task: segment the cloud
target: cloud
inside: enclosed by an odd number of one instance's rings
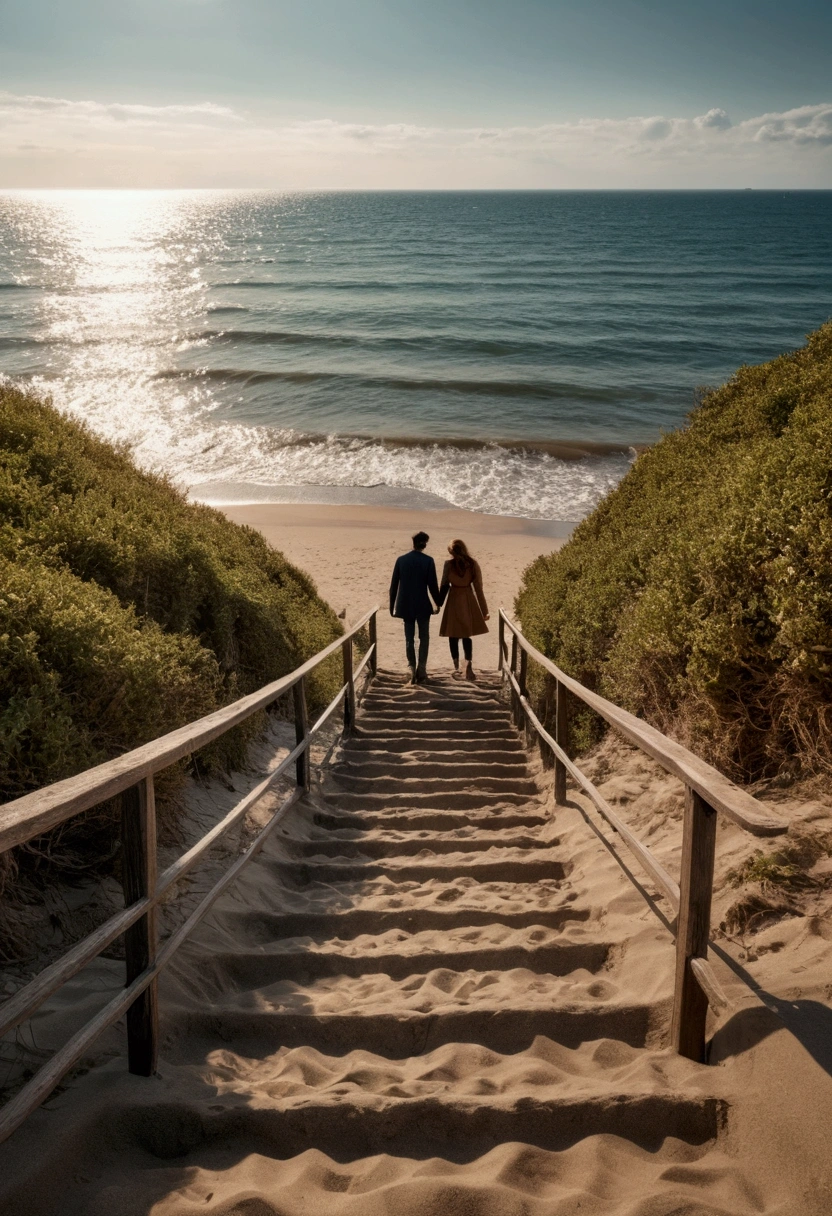
[[[663,139],[670,134],[673,129],[673,125],[671,121],[662,118],[655,117],[644,120],[641,133],[642,138],[649,140],[658,140]]]
[[[798,185],[832,186],[832,102],[749,118],[733,124],[727,113],[716,107],[690,118],[659,115],[588,119],[532,125],[442,126],[400,122],[367,123],[323,119],[284,121],[207,101],[191,104],[155,105],[0,93],[0,186],[89,185],[327,187],[507,187]]]
[[[731,120],[726,111],[720,108],[711,108],[706,114],[696,117],[693,121],[695,126],[700,129],[729,130],[732,125]]]
[[[766,115],[760,121],[754,138],[761,142],[789,142],[799,145],[809,145],[826,146],[832,145],[832,104],[796,108],[781,114]]]
[[[34,95],[16,95],[0,91],[0,117],[7,122],[25,123],[35,121],[45,122],[49,119],[67,124],[77,123],[90,128],[111,122],[153,125],[176,123],[184,125],[211,123],[240,122],[239,116],[230,108],[209,102],[185,105],[172,105],[156,106],[140,104],[104,103],[86,100],[79,101]]]

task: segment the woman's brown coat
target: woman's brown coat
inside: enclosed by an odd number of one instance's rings
[[[489,613],[484,595],[481,571],[478,563],[474,560],[472,567],[461,577],[455,569],[453,562],[449,560],[444,565],[439,595],[448,594],[440,629],[440,636],[462,638],[488,633],[488,627],[483,618]]]

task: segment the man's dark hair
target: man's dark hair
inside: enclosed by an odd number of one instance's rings
[[[430,538],[424,531],[418,531],[412,538],[413,547],[416,549],[423,550],[426,546]]]

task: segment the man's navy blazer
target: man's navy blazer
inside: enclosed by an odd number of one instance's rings
[[[428,617],[432,614],[433,608],[428,593],[432,596],[436,606],[440,606],[440,596],[434,559],[420,550],[414,549],[396,559],[390,589],[390,612],[397,617],[407,619],[418,619]]]

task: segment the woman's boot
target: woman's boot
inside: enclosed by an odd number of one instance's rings
[[[471,681],[476,681],[476,677],[473,670],[472,661],[467,659],[465,670],[465,679]]]

